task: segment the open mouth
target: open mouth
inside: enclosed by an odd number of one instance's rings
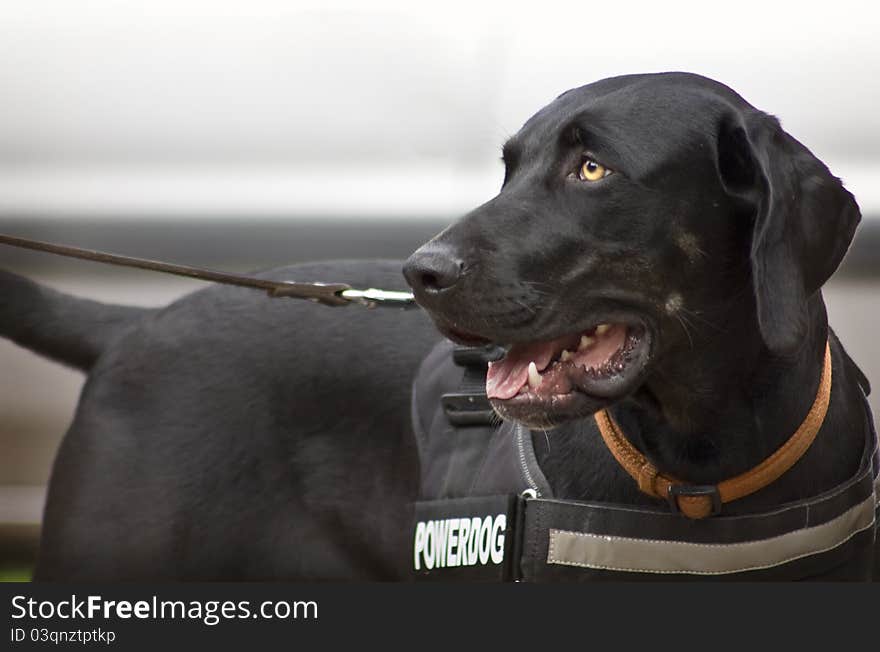
[[[503,358],[490,364],[486,382],[487,395],[502,417],[515,419],[534,426],[547,426],[571,419],[587,416],[633,389],[642,375],[650,355],[650,333],[642,324],[602,323],[583,331],[554,339],[513,345]]]

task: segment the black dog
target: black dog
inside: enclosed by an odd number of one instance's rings
[[[531,427],[540,464],[556,497],[655,506],[608,453],[590,416],[607,405],[629,439],[663,472],[696,483],[714,483],[757,466],[793,434],[816,397],[827,339],[833,364],[833,388],[827,415],[813,445],[794,467],[768,487],[723,507],[727,515],[748,514],[821,494],[853,476],[861,462],[868,427],[862,398],[868,383],[829,329],[820,288],[839,265],[861,216],[853,197],[806,148],[727,87],[696,75],[671,73],[610,78],[566,93],[535,115],[504,148],[505,180],[500,193],[423,246],[404,264],[404,275],[439,330],[450,339],[467,344],[501,343],[509,350],[489,371],[488,394],[498,415]],[[417,497],[420,473],[410,416],[410,388],[416,369],[438,338],[425,313],[330,308],[272,300],[247,290],[211,287],[159,310],[124,309],[66,297],[11,275],[0,277],[0,333],[31,349],[90,373],[76,416],[55,463],[45,515],[37,578],[67,580],[153,578],[216,579],[400,578],[410,562],[410,504]],[[307,264],[269,272],[269,279],[344,280],[356,286],[399,287],[399,262]]]

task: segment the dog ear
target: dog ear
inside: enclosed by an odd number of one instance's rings
[[[718,139],[718,169],[725,189],[732,195],[747,202],[754,208],[751,247],[751,272],[757,304],[758,323],[765,343],[771,351],[784,356],[795,352],[807,334],[808,322],[807,301],[828,279],[843,259],[861,217],[859,208],[853,196],[806,147],[784,131],[775,117],[756,111],[747,117],[725,118],[721,123]]]

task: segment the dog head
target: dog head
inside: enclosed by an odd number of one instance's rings
[[[498,343],[508,352],[488,370],[487,392],[497,412],[532,427],[548,427],[581,418],[638,390],[659,367],[699,345],[729,346],[750,327],[765,348],[780,356],[795,355],[807,329],[807,302],[839,265],[861,216],[853,197],[805,147],[782,130],[776,119],[755,109],[730,89],[711,80],[684,72],[614,77],[566,92],[534,116],[504,146],[505,179],[498,195],[459,220],[416,251],[404,265],[404,274],[419,301],[446,337],[465,344]]]

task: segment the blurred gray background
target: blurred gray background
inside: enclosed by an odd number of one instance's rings
[[[756,106],[780,117],[785,127],[827,163],[859,200],[865,219],[847,261],[825,290],[833,326],[871,379],[880,380],[880,348],[873,343],[873,322],[878,316],[880,221],[880,20],[869,4],[843,1],[811,7],[742,0],[719,8],[708,2],[541,3],[524,12],[507,2],[425,4],[408,2],[216,0],[74,1],[0,2],[0,232],[231,270],[250,270],[303,260],[351,257],[402,257],[448,222],[494,195],[501,183],[500,146],[534,112],[564,90],[613,74],[684,69],[726,82]],[[45,486],[56,447],[72,416],[82,377],[0,341],[0,565],[27,563],[33,551]],[[101,300],[160,306],[200,284],[2,248],[0,265],[64,290]]]

